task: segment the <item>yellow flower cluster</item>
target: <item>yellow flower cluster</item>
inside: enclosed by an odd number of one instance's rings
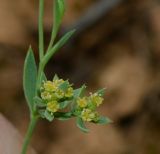
[[[98,119],[98,115],[97,112],[90,110],[92,109],[84,108],[81,113],[81,117],[83,121],[85,121],[89,122],[93,120],[96,121]]]
[[[91,94],[90,98],[91,102],[97,106],[97,107],[101,105],[104,99],[99,95],[96,93],[92,94]]]
[[[78,109],[80,109],[81,113],[81,115],[80,115],[83,121],[87,121],[88,122],[93,121],[97,121],[99,117],[98,113],[95,111],[98,106],[102,104],[103,100],[103,99],[99,94],[95,93],[93,94],[92,94],[88,97],[86,97],[78,98],[76,102],[77,104]]]
[[[60,107],[59,103],[56,101],[50,101],[52,102],[48,102],[47,105],[47,110],[53,113],[58,111]]]
[[[60,108],[60,104],[59,103],[61,99],[65,100],[70,98],[73,97],[73,90],[72,86],[68,83],[67,87],[64,91],[64,89],[60,87],[65,81],[61,79],[56,79],[52,81],[44,81],[41,88],[41,97],[42,99],[47,105],[46,109],[50,112],[55,113],[53,112],[57,112]]]
[[[85,97],[81,98],[79,98],[77,99],[77,103],[78,107],[83,108],[84,108],[88,105],[87,98]]]

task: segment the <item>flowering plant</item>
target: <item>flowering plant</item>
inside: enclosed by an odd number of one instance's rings
[[[33,51],[31,47],[30,47],[25,60],[24,69],[23,82],[25,97],[27,101],[30,111],[30,122],[26,136],[24,142],[21,154],[26,154],[28,145],[30,141],[33,132],[34,126],[35,128],[37,122],[40,118],[44,118],[51,122],[55,119],[62,120],[68,120],[71,118],[77,118],[76,122],[78,127],[84,132],[90,131],[85,127],[85,122],[91,122],[97,124],[107,124],[111,122],[109,118],[101,116],[96,110],[99,105],[101,105],[103,101],[103,96],[106,89],[101,89],[94,93],[90,93],[89,97],[85,95],[86,86],[84,85],[77,89],[74,89],[73,85],[67,80],[60,79],[57,75],[54,76],[52,81],[47,80],[44,71],[46,65],[53,55],[68,41],[70,37],[74,34],[75,30],[73,30],[67,33],[57,42],[54,41],[56,37],[64,14],[65,10],[64,0],[54,0],[54,9],[53,13],[54,19],[54,23],[52,31],[51,38],[49,45],[45,53],[44,48],[43,22],[44,10],[44,0],[39,0],[39,62],[38,69],[36,64]]]

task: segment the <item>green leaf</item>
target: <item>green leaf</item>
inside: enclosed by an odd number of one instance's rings
[[[39,115],[43,118],[45,118],[45,114],[44,116],[46,110],[44,109],[39,109],[38,111]]]
[[[58,120],[65,121],[70,119],[71,117],[72,119],[72,113],[70,112],[65,113],[59,112],[60,113],[55,113],[56,115],[55,116]]]
[[[53,121],[54,117],[55,116],[46,110],[44,114],[45,118],[49,121],[51,121],[49,122]]]
[[[57,74],[55,74],[53,80],[54,81],[55,80],[59,80],[59,78]]]
[[[79,129],[85,133],[88,133],[89,132],[89,128],[88,130],[84,124],[84,121],[80,118],[78,116],[77,121],[76,123],[78,128],[81,128]]]
[[[46,76],[44,72],[42,72],[40,79],[42,84],[43,81],[47,81],[47,80]]]
[[[103,125],[107,124],[112,123],[112,120],[106,117],[101,116],[97,122],[96,123]]]
[[[55,0],[54,7],[54,19],[55,29],[59,29],[58,28],[61,22],[64,15],[65,9],[65,7],[64,0]]]
[[[46,105],[40,97],[36,96],[35,98],[34,96],[34,101],[36,105],[36,106],[41,107],[46,107]]]
[[[106,89],[104,88],[99,90],[96,92],[96,93],[101,96],[104,96],[105,94]]]
[[[72,101],[63,101],[65,102],[61,102],[60,105],[60,109],[63,109],[67,107],[71,102]]]
[[[45,65],[46,65],[46,64],[50,59],[53,55],[54,53],[55,55],[56,51],[58,51],[70,38],[73,34],[74,34],[75,30],[71,30],[73,31],[70,31],[63,36],[55,45],[52,49],[51,47],[51,50],[48,51],[44,57],[43,61]]]
[[[59,85],[59,89],[64,90],[62,91],[66,91],[70,86],[69,82],[68,81],[64,81],[63,83]]]
[[[77,98],[82,96],[85,91],[86,87],[84,84],[81,88],[74,90],[74,98]]]
[[[36,93],[36,87],[37,73],[37,69],[35,60],[33,52],[31,48],[32,47],[30,47],[26,57],[24,65],[23,80],[23,85],[25,97],[27,101],[29,108],[31,112],[33,111],[34,103],[33,98],[35,97]]]

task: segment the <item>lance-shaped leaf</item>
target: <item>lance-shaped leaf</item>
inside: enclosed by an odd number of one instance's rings
[[[54,0],[54,9],[53,13],[54,21],[54,26],[52,27],[52,31],[51,38],[47,51],[49,51],[52,47],[56,38],[58,31],[64,15],[65,9],[65,7],[64,0]]]
[[[58,29],[58,28],[61,22],[64,15],[65,9],[65,7],[64,0],[55,0],[54,7],[54,25],[55,23],[54,27],[57,31]]]
[[[104,88],[99,90],[96,92],[96,93],[101,96],[104,96],[105,94],[106,89]]]
[[[89,131],[89,128],[88,130],[84,124],[84,121],[79,117],[78,116],[76,123],[78,128],[80,128],[80,130],[86,133],[90,132]]]
[[[82,87],[75,90],[74,91],[74,97],[75,99],[82,96],[84,94],[86,87],[84,84]]]
[[[44,72],[43,71],[40,77],[41,83],[44,81],[47,81],[47,78]]]
[[[23,80],[23,85],[25,97],[27,101],[29,108],[32,113],[34,105],[34,102],[33,98],[35,97],[36,93],[36,87],[37,73],[37,69],[35,60],[33,52],[31,48],[32,47],[30,47],[26,57],[24,65]]]
[[[55,118],[56,118],[61,121],[65,121],[68,120],[72,118],[72,113],[70,112],[65,112],[67,113],[62,112],[58,112],[56,113],[55,114]]]
[[[68,41],[70,37],[74,34],[75,30],[71,30],[73,31],[70,31],[63,36],[55,45],[52,49],[51,47],[51,51],[50,49],[46,54],[43,59],[44,64],[46,65],[46,64],[50,59],[53,55],[53,54],[57,53],[55,52],[57,51],[62,47],[63,47],[64,44]]]
[[[34,102],[37,107],[46,107],[47,104],[44,102],[43,101],[40,97],[36,96],[34,98]]]
[[[61,102],[60,105],[60,109],[63,109],[69,106],[67,105],[70,105],[71,101],[63,101],[65,102]]]
[[[97,122],[95,123],[103,125],[108,124],[114,122],[112,120],[106,117],[101,116]]]
[[[66,91],[70,86],[69,82],[68,81],[64,81],[63,83],[59,85],[59,89],[64,90],[62,91]]]
[[[50,112],[46,110],[44,113],[45,118],[49,121],[51,121],[49,122],[53,121],[54,117],[54,115],[50,113]]]
[[[53,78],[53,82],[55,80],[59,80],[59,78],[57,74],[55,74]]]

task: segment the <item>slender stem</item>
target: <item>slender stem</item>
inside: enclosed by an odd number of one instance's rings
[[[44,53],[44,39],[43,24],[44,10],[44,0],[40,0],[39,3],[39,51],[40,61],[43,57]]]
[[[56,38],[59,26],[58,24],[57,26],[56,19],[56,10],[57,4],[56,6],[57,2],[55,0],[53,3],[53,9],[54,7],[53,12],[54,22],[52,28],[51,38],[47,51],[48,53],[50,49],[51,49]]]
[[[57,34],[57,30],[56,29],[52,30],[51,39],[51,40],[48,47],[47,51],[48,53],[51,49],[56,38]]]
[[[37,94],[40,88],[41,82],[41,77],[44,70],[45,65],[44,64],[42,61],[40,61],[39,66],[37,78],[36,88]]]
[[[34,116],[31,118],[31,119],[28,129],[26,135],[23,145],[21,154],[26,154],[30,140],[31,140],[32,134],[38,120],[38,118]]]
[[[43,72],[44,68],[44,66],[42,62],[41,62],[43,58],[44,54],[44,38],[43,25],[44,9],[44,0],[39,0],[39,56],[40,60],[38,72],[37,78],[36,89],[36,90],[38,94],[38,90],[40,86],[41,76]],[[37,117],[35,113],[37,112],[36,107],[33,112],[32,114],[31,112],[31,119],[29,125],[24,141],[21,154],[26,154],[27,152],[28,146],[30,142],[33,132],[34,129],[38,120],[38,115]]]

